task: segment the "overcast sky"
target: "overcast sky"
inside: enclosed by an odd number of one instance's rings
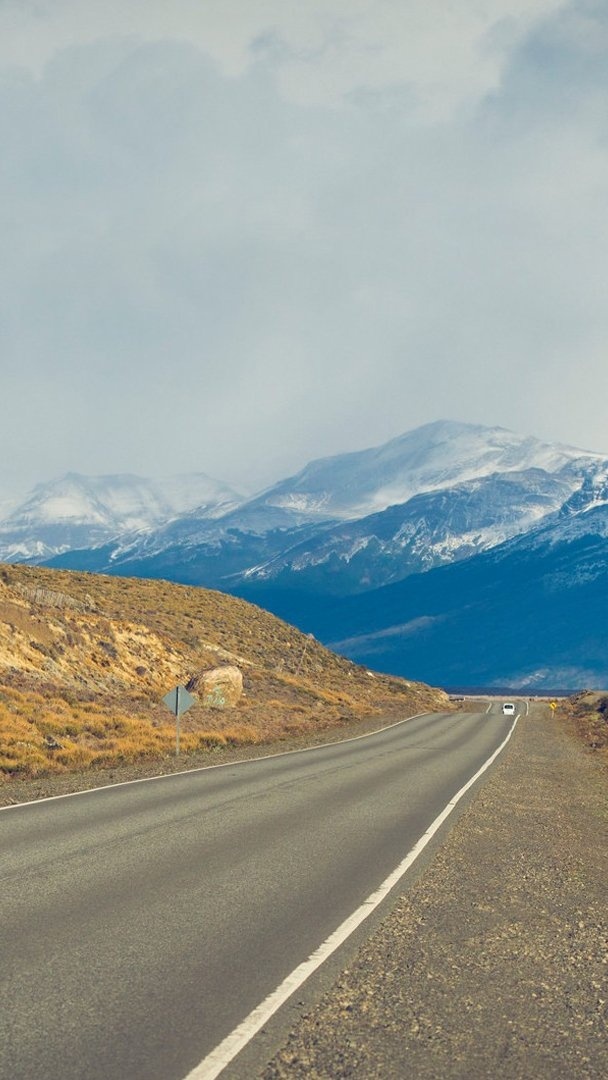
[[[449,418],[503,427],[608,453],[608,4],[599,0],[161,0],[0,0],[0,261],[1,479],[24,487],[70,470],[91,473],[134,472],[149,476],[200,470],[251,490],[297,470],[314,457],[375,445],[430,420]]]

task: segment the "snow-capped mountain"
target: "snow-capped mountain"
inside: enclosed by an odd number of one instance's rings
[[[571,496],[573,487],[581,482],[580,465],[570,463],[553,475],[535,467],[519,472],[501,473],[460,483],[448,488],[417,494],[405,503],[355,521],[342,522],[318,532],[312,539],[302,540],[268,561],[245,571],[243,582],[284,581],[290,576],[301,589],[306,582],[315,590],[324,582],[328,592],[344,594],[379,586],[445,563],[467,558],[532,528],[541,520],[560,509]]]
[[[600,455],[519,435],[506,429],[446,421],[437,421],[418,428],[375,448],[321,459],[311,463],[298,474],[275,485],[254,500],[257,505],[281,508],[318,518],[358,519],[408,501],[418,494],[451,488],[458,484],[506,473],[521,473],[529,469],[539,469],[550,475],[557,473],[576,460],[590,462],[602,460]]]
[[[373,588],[444,563],[470,557],[528,529],[564,506],[585,484],[593,486],[595,477],[605,475],[608,463],[598,455],[563,446],[553,446],[497,428],[440,422],[428,425],[380,447],[314,462],[301,472],[220,516],[190,512],[137,536],[118,537],[108,549],[89,556],[89,566],[113,572],[162,577],[237,591],[257,586],[256,600],[264,605],[265,585],[341,595]],[[373,513],[360,514],[361,508],[380,507]]]
[[[45,560],[62,552],[61,565],[185,581],[237,591],[256,587],[256,598],[264,604],[266,587],[304,589],[322,594],[342,595],[374,588],[451,561],[466,559],[531,529],[554,513],[571,513],[584,502],[597,501],[607,485],[608,463],[602,456],[562,445],[552,445],[499,428],[442,421],[426,425],[378,447],[314,461],[299,473],[240,503],[233,491],[201,474],[162,482],[127,476],[90,478],[73,474],[41,487],[0,525],[0,557]]]
[[[184,475],[155,481],[127,474],[92,477],[70,472],[59,479],[36,486],[24,502],[12,510],[0,523],[0,559],[7,561],[41,561],[61,552],[78,548],[94,548],[114,538],[144,533],[195,507],[201,517],[225,513],[240,501],[239,496],[226,485],[201,473]]]

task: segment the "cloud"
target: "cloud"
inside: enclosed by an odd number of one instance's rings
[[[198,468],[227,479],[264,482],[321,454],[372,444],[439,416],[493,423],[606,450],[603,419],[576,405],[608,390],[604,350],[608,319],[605,309],[606,193],[606,17],[599,5],[508,1],[462,5],[343,2],[185,3],[128,2],[31,4],[0,4],[0,136],[4,150],[0,184],[3,248],[12,254],[0,267],[0,341],[5,410],[1,447],[6,457],[17,444],[28,470],[157,473]]]
[[[174,0],[169,9],[163,0],[105,0],[104,5],[72,0],[36,3],[19,0],[0,7],[0,64],[17,64],[39,74],[59,50],[113,38],[145,42],[187,42],[215,60],[227,76],[242,76],[262,55],[277,69],[279,85],[289,99],[304,104],[340,104],[359,92],[375,94],[399,86],[411,87],[413,104],[425,117],[445,117],[462,105],[478,100],[498,85],[509,54],[539,20],[563,8],[565,0],[486,0],[482,3],[465,2],[455,5],[437,0],[321,0],[219,0]]]

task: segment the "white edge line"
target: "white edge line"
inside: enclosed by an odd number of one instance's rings
[[[120,782],[63,794],[11,804],[0,808],[0,812],[19,809],[23,807],[42,804],[63,799],[89,795],[101,791],[148,782],[173,779],[178,776],[193,774],[198,772],[236,766],[264,760],[322,749],[328,747],[340,745],[372,736],[401,725],[411,720],[428,715],[443,715],[444,713],[430,713],[422,712],[403,719],[378,729],[345,739],[284,751],[272,754],[203,766],[149,777],[144,777],[133,780]],[[446,715],[452,715],[449,711],[445,711]]]
[[[491,765],[510,740],[519,718],[518,714],[503,742],[457,793],[441,812],[399,865],[371,895],[302,963],[291,972],[275,990],[269,995],[220,1043],[183,1080],[214,1080],[290,997],[348,938],[381,903],[416,860],[461,799],[479,778]]]

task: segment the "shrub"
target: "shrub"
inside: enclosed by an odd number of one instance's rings
[[[252,745],[261,742],[261,735],[255,728],[249,725],[239,724],[225,730],[223,734],[225,741],[231,745]]]
[[[197,735],[198,747],[201,749],[212,749],[224,746],[227,744],[227,740],[224,734],[217,732],[204,732]]]

